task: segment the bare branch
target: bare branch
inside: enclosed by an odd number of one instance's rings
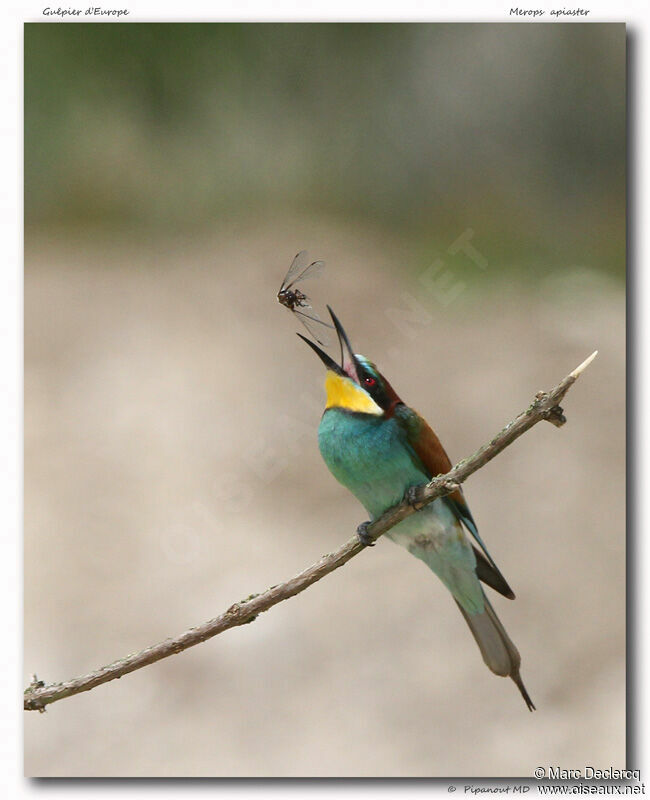
[[[580,375],[592,362],[598,354],[598,351],[596,350],[575,369],[572,371],[571,376],[576,380]]]
[[[46,706],[59,700],[89,690],[201,643],[231,628],[252,622],[261,613],[304,590],[334,570],[342,566],[365,548],[355,535],[337,550],[322,557],[319,561],[285,582],[235,603],[221,615],[183,633],[116,661],[89,674],[60,683],[46,684],[34,675],[24,694],[24,710],[44,711]],[[566,421],[559,404],[571,386],[596,356],[596,351],[549,392],[539,392],[530,406],[509,423],[487,444],[470,457],[458,463],[447,473],[434,478],[400,503],[387,511],[367,527],[367,536],[374,541],[401,521],[435,499],[452,492],[471,475],[495,457],[525,432],[543,419],[559,427]]]

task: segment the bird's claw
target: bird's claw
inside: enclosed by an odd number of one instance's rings
[[[375,540],[371,537],[367,530],[369,525],[370,525],[370,521],[367,521],[360,524],[357,528],[356,533],[360,543],[364,546],[370,547],[376,544]]]
[[[416,486],[410,486],[406,491],[404,497],[406,501],[414,510],[419,511],[423,506],[423,505],[419,498],[420,487]]]

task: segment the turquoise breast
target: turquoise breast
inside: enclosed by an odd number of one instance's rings
[[[319,447],[323,458],[335,478],[358,498],[373,518],[401,500],[408,487],[425,483],[428,479],[426,475],[417,465],[404,438],[404,432],[394,418],[388,420],[371,415],[349,413],[333,407],[325,411],[319,427]]]
[[[425,483],[429,481],[409,445],[403,430],[394,418],[388,419],[372,415],[353,414],[334,408],[325,411],[319,429],[319,445],[322,456],[335,478],[358,498],[373,519],[401,500],[408,487]],[[445,584],[467,613],[474,614],[483,612],[483,594],[475,572],[476,563],[473,551],[450,507],[442,498],[438,498],[418,513],[410,516],[391,529],[386,535],[426,564]]]

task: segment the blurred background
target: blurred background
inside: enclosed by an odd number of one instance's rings
[[[468,456],[529,403],[536,391],[553,386],[597,347],[600,356],[566,398],[567,426],[539,425],[466,483],[466,493],[486,544],[518,596],[514,603],[496,597],[494,605],[522,654],[522,675],[539,711],[529,715],[514,685],[489,673],[452,599],[426,567],[387,540],[253,623],[123,679],[25,716],[25,771],[35,776],[528,776],[539,766],[623,768],[625,761],[625,27],[617,24],[27,24],[25,32],[25,671],[47,681],[69,679],[215,616],[238,599],[288,578],[347,540],[366,512],[330,475],[318,454],[316,432],[324,401],[322,365],[294,335],[300,325],[274,298],[294,254],[304,248],[327,264],[323,277],[303,286],[318,308],[332,304],[358,350],[375,360],[402,397],[433,424],[453,461]]]

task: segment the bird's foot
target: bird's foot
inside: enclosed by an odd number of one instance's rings
[[[367,530],[369,525],[371,524],[371,521],[367,521],[360,524],[357,528],[356,533],[360,543],[364,546],[370,547],[376,544],[375,540],[371,537]]]
[[[421,488],[418,486],[410,486],[406,491],[404,497],[406,501],[414,510],[418,511],[422,509],[424,505],[419,499]]]

